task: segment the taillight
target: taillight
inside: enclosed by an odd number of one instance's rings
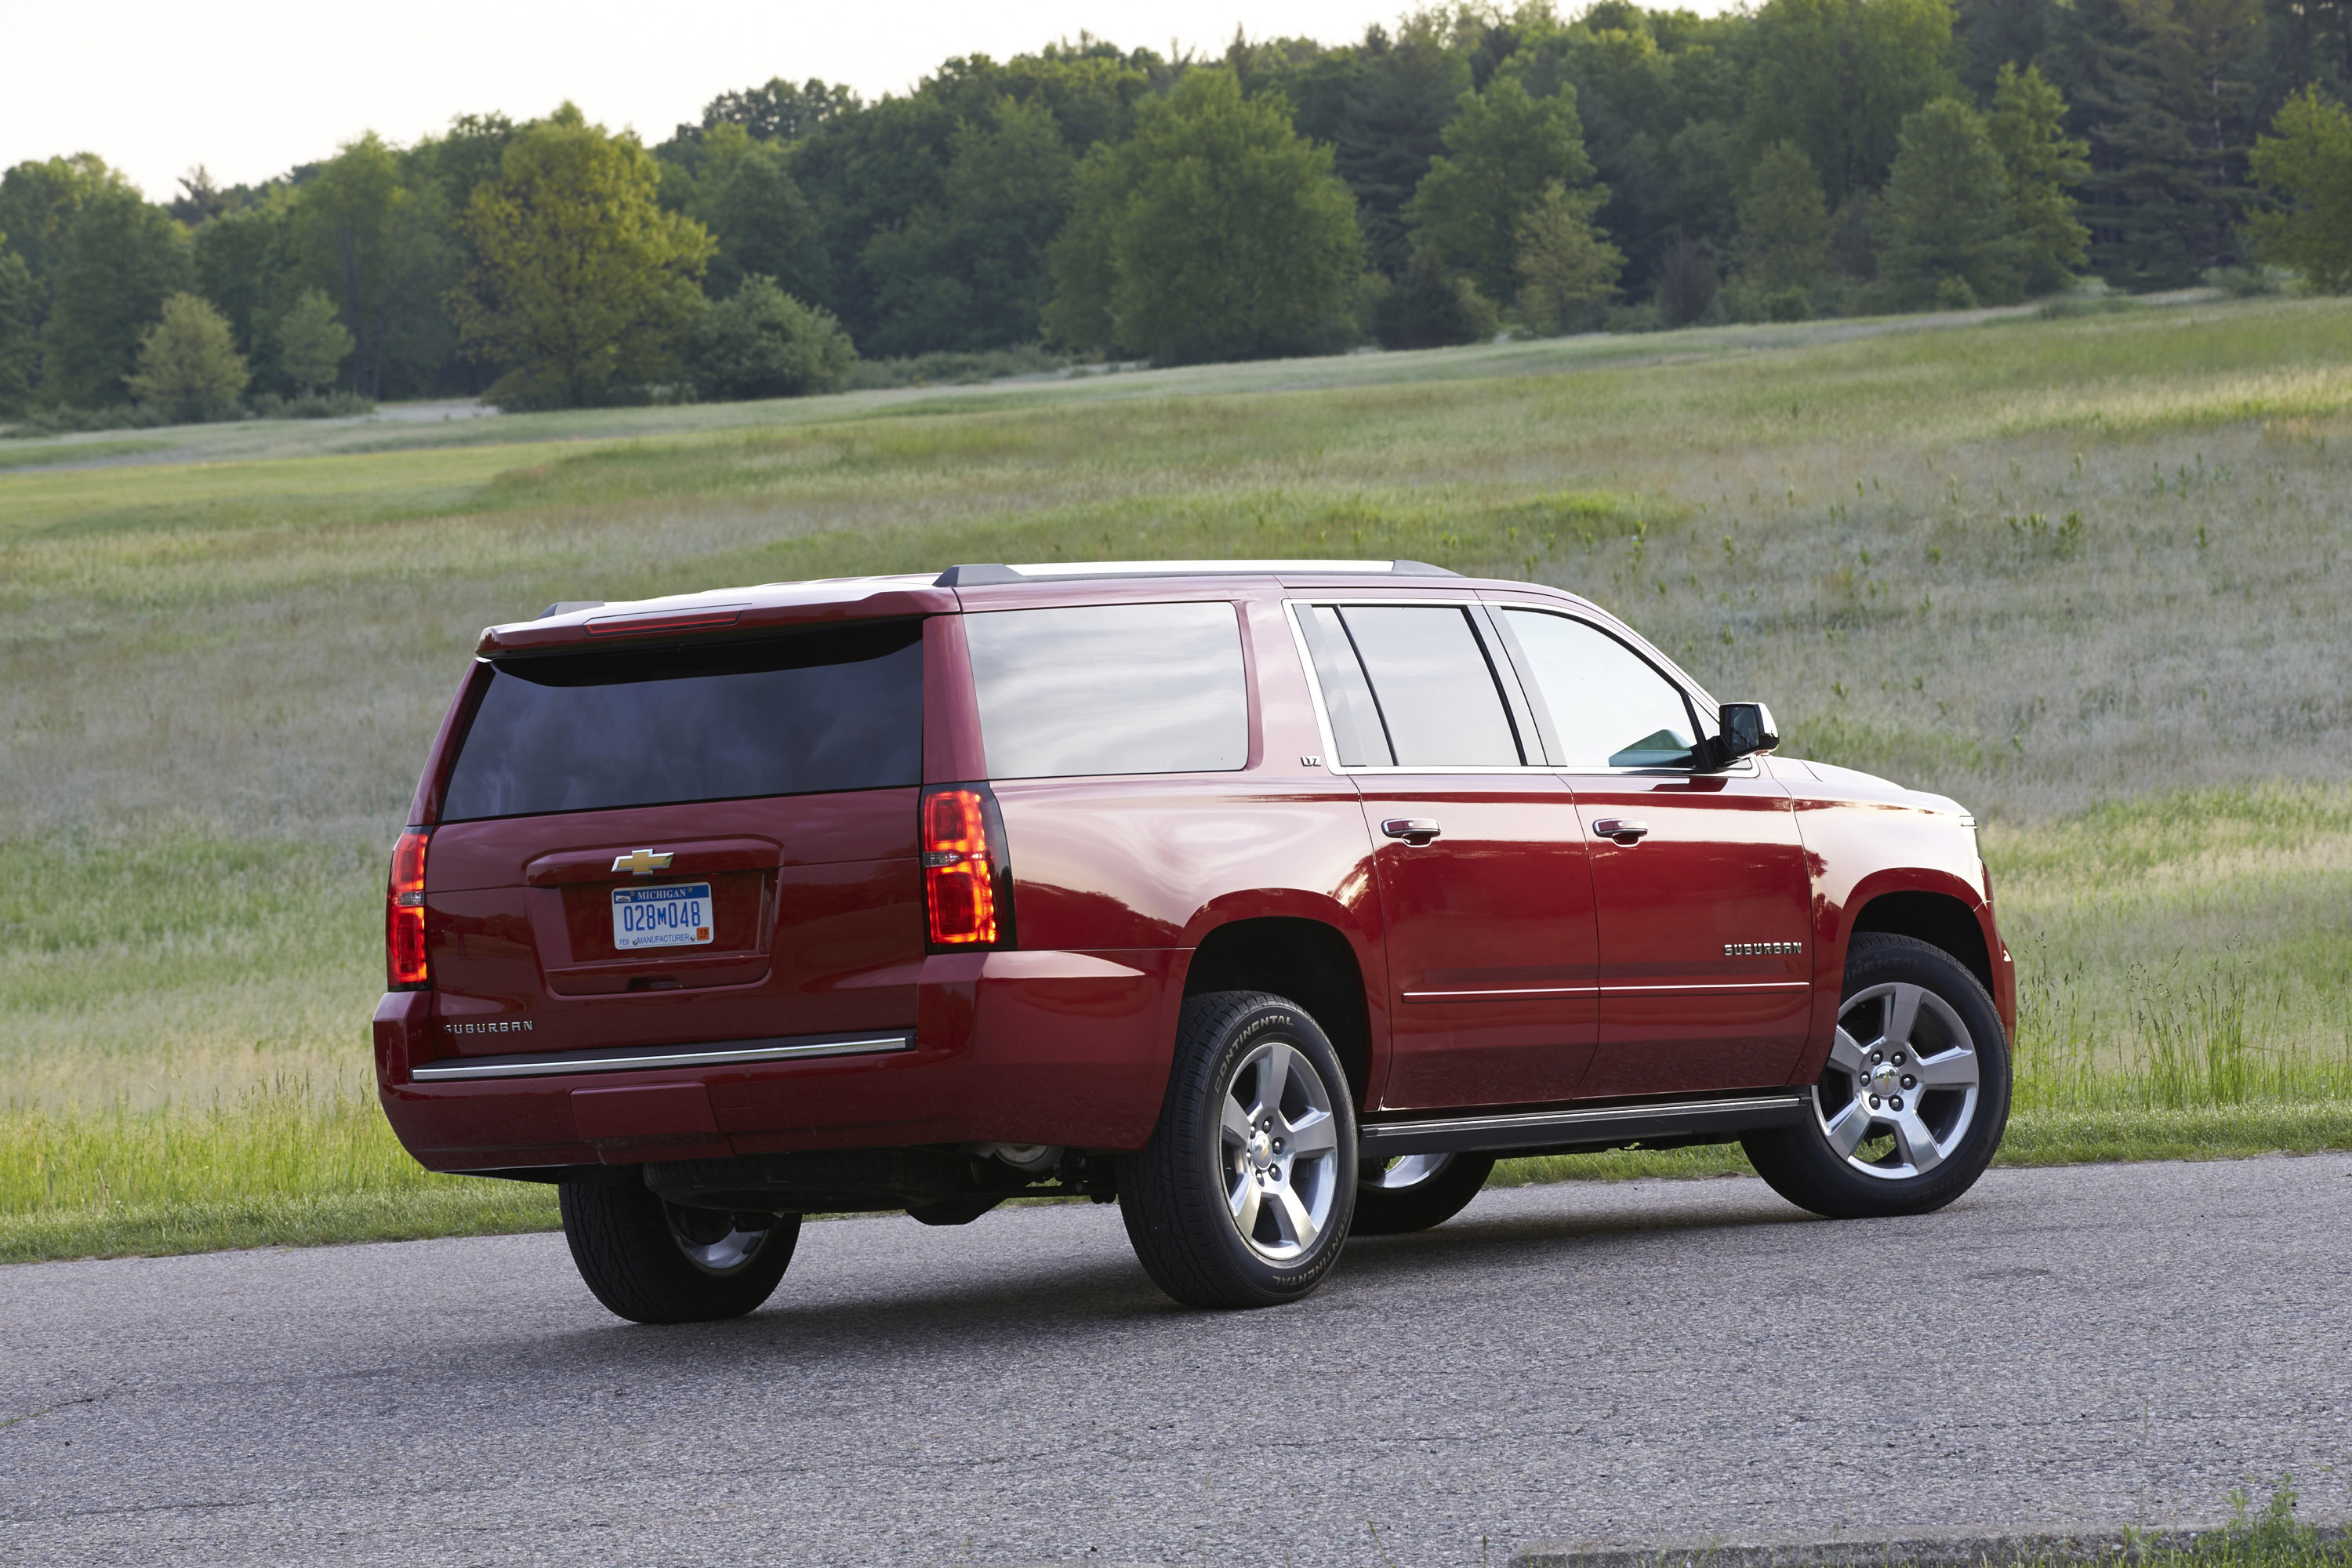
[[[424,989],[431,984],[426,952],[424,887],[429,829],[411,827],[403,832],[394,849],[387,892],[385,936],[388,982],[393,989]]]
[[[935,947],[976,947],[999,944],[1009,910],[999,910],[1000,856],[992,843],[992,802],[981,789],[960,787],[936,790],[924,797],[922,807],[923,863],[929,942]]]

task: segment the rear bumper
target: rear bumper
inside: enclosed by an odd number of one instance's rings
[[[724,1042],[663,1051],[641,1067],[619,1050],[579,1052],[580,1071],[564,1071],[562,1052],[492,1059],[440,1056],[432,1044],[433,993],[386,993],[373,1022],[380,1099],[401,1142],[428,1169],[457,1171],[701,1159],[815,1150],[995,1142],[1114,1150],[1140,1148],[1149,1138],[1164,1096],[1189,949],[955,953],[925,960],[915,1018],[868,1036]],[[499,1068],[497,1072],[452,1076],[451,1068]]]

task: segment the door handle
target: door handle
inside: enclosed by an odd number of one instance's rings
[[[1439,823],[1432,819],[1394,818],[1384,821],[1381,825],[1382,832],[1388,837],[1416,846],[1424,846],[1439,837],[1442,830]]]
[[[1649,825],[1643,821],[1608,817],[1593,821],[1592,827],[1595,836],[1612,839],[1622,847],[1632,847],[1650,832]]]

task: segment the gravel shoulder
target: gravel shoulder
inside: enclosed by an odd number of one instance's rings
[[[2212,1521],[2233,1486],[2297,1474],[2306,1519],[2352,1516],[2352,1344],[2345,1334],[2352,1155],[1994,1172],[1954,1209],[1916,1220],[1830,1224],[1804,1217],[1750,1179],[1490,1190],[1456,1222],[1421,1237],[1357,1242],[1319,1296],[1282,1311],[1213,1316],[1174,1309],[1144,1280],[1111,1209],[1059,1206],[997,1213],[965,1229],[929,1229],[897,1217],[816,1224],[771,1306],[740,1323],[663,1331],[622,1325],[588,1299],[557,1237],[541,1235],[0,1268],[0,1561],[45,1563],[1497,1563],[1530,1542]]]

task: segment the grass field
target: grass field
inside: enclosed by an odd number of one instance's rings
[[[1626,615],[1720,694],[1769,700],[1791,751],[1950,793],[1978,811],[2025,994],[2013,1157],[2040,1160],[2352,1145],[2352,786],[2344,780],[2352,684],[2352,305],[2260,300],[1888,330],[1858,322],[1540,343],[740,405],[421,423],[251,425],[5,445],[0,483],[0,1258],[547,1224],[544,1193],[426,1178],[404,1163],[365,1100],[365,1019],[376,991],[383,862],[426,743],[479,627],[550,602],[982,560],[1150,555],[1398,554],[1567,584]],[[1654,1154],[1520,1174],[1721,1168],[1722,1156]]]

